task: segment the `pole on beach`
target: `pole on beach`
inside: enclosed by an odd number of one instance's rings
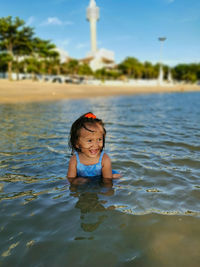
[[[159,85],[162,85],[163,81],[163,75],[164,77],[163,68],[162,59],[163,47],[164,41],[168,38],[164,37],[159,37],[158,39],[160,42],[160,62],[159,66],[160,64],[159,73],[158,81]]]

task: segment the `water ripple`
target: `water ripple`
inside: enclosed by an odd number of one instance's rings
[[[40,103],[13,105],[0,105],[0,111],[3,115],[0,119],[1,134],[0,139],[1,146],[0,157],[0,232],[1,236],[0,265],[13,266],[29,265],[31,259],[34,266],[40,265],[42,261],[47,266],[64,266],[67,260],[69,266],[73,266],[76,260],[74,256],[78,250],[83,259],[83,266],[95,266],[88,263],[88,251],[83,250],[89,247],[100,260],[94,259],[96,264],[111,255],[115,255],[109,266],[120,266],[119,262],[123,264],[138,262],[138,266],[149,265],[149,259],[160,246],[155,247],[148,242],[153,239],[157,245],[160,239],[167,240],[163,233],[173,238],[168,241],[173,246],[173,241],[182,225],[180,236],[185,235],[185,229],[189,230],[186,250],[189,244],[196,244],[196,236],[199,236],[200,196],[200,152],[199,139],[200,125],[199,94],[190,94],[142,95],[127,97],[100,98],[85,100],[61,101],[53,103]],[[113,168],[121,172],[123,178],[113,181],[113,186],[106,186],[98,182],[78,187],[70,185],[66,179],[67,167],[70,156],[70,152],[67,146],[69,130],[72,123],[78,116],[90,109],[106,122],[107,135],[106,150],[112,158]],[[160,261],[152,261],[151,266],[161,266]],[[163,263],[168,261],[168,252],[164,257],[162,253]],[[61,260],[52,258],[56,251]],[[171,232],[175,224],[176,230],[175,236]],[[198,253],[189,259],[194,262]],[[162,234],[155,240],[160,228]],[[105,248],[104,254],[97,254],[101,251]],[[148,247],[153,247],[153,251],[148,251]],[[46,252],[47,258],[43,259]],[[117,248],[119,253],[115,254]]]

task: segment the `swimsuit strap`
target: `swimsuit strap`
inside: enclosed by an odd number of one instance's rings
[[[102,151],[100,155],[99,162],[100,164],[102,162],[103,154],[104,156],[104,151]]]
[[[76,159],[77,159],[77,163],[83,164],[81,163],[80,162],[79,155],[77,151],[75,151]],[[102,162],[103,154],[104,156],[104,151],[102,151],[100,155],[99,162],[97,164]]]
[[[79,156],[77,151],[75,151],[76,159],[77,159],[77,163],[81,163],[80,162]]]

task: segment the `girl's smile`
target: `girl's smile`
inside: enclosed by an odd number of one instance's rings
[[[80,136],[78,140],[77,146],[81,151],[81,155],[88,159],[97,159],[97,161],[99,157],[103,147],[103,128],[99,125],[98,124],[94,125],[90,125],[88,124],[86,129],[84,128],[83,127],[80,131]]]

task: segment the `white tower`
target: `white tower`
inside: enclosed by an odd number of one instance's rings
[[[95,55],[97,51],[97,44],[96,23],[99,18],[99,7],[96,6],[96,4],[95,0],[90,0],[90,3],[87,9],[87,19],[90,23],[91,41],[91,51],[93,55]]]

